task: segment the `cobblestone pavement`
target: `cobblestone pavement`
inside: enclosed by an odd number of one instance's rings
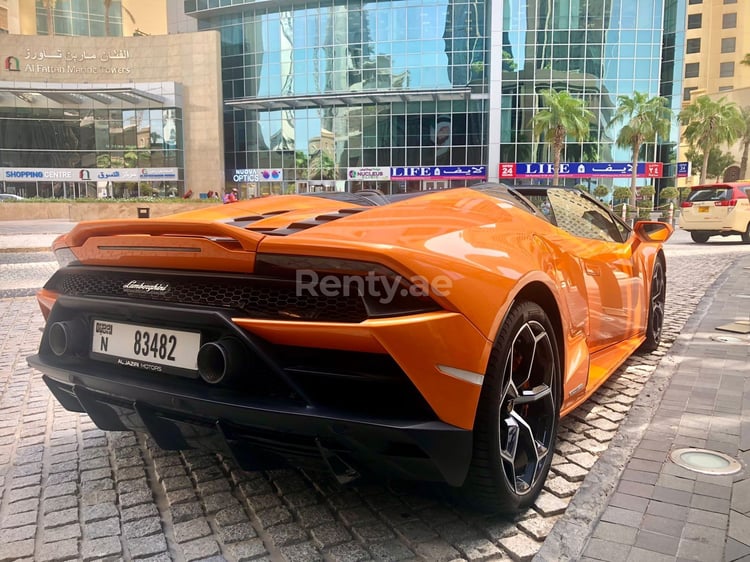
[[[327,477],[294,469],[257,472],[241,472],[229,458],[195,451],[164,453],[142,436],[127,432],[102,432],[84,415],[66,412],[50,395],[38,374],[27,366],[25,358],[37,350],[43,321],[33,297],[22,295],[40,285],[54,266],[49,255],[10,258],[0,253],[0,407],[0,562],[14,560],[54,561],[71,560],[195,560],[352,561],[375,560],[479,561],[528,560],[535,554],[602,451],[606,450],[629,408],[713,280],[740,255],[750,252],[750,246],[720,242],[701,246],[679,241],[667,245],[669,283],[664,341],[655,353],[633,357],[586,403],[562,422],[550,477],[535,507],[513,520],[478,515],[445,502],[433,489],[409,483],[361,482],[343,488]]]

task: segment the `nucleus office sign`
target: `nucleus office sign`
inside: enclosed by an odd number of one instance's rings
[[[377,181],[381,180],[383,181],[390,180],[391,176],[391,167],[349,167],[347,173],[348,179],[355,181]]]
[[[558,173],[559,177],[568,178],[605,178],[628,177],[632,176],[633,167],[631,163],[620,163],[564,162],[559,165]],[[554,176],[554,165],[550,163],[500,163],[499,168],[499,179],[533,179],[550,178]],[[636,175],[642,178],[659,178],[663,176],[663,162],[641,162],[637,164]]]

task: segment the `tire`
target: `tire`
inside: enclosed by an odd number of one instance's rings
[[[750,222],[748,222],[748,224],[746,228],[744,233],[741,234],[741,238],[743,243],[748,244],[750,244]]]
[[[654,264],[649,299],[648,319],[646,333],[646,338],[638,350],[645,352],[651,352],[657,349],[661,340],[664,317],[666,290],[666,273],[663,261],[658,257]]]
[[[534,502],[541,490],[548,474],[553,455],[559,418],[562,375],[558,350],[553,325],[540,306],[531,302],[519,302],[512,307],[493,347],[475,421],[473,456],[466,481],[458,491],[461,500],[472,507],[486,512],[512,514],[525,510]]]
[[[710,237],[708,233],[698,231],[694,231],[690,233],[693,242],[698,243],[706,243]]]

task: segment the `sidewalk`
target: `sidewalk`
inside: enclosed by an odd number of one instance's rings
[[[717,329],[740,321],[740,331],[750,319],[750,256],[745,256],[729,267],[716,281],[686,325],[682,333],[643,390],[607,451],[603,454],[535,558],[540,561],[579,560],[650,562],[681,560],[695,560],[704,562],[750,560],[750,375],[750,335]],[[680,448],[698,448],[721,452],[739,460],[743,466],[737,474],[724,476],[706,474],[683,468],[670,460],[670,452]]]
[[[72,229],[76,223],[59,219],[41,219],[36,220],[0,221],[0,252],[18,252],[51,251],[52,243],[60,234],[65,233]]]

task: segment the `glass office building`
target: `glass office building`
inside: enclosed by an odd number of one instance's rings
[[[36,0],[36,34],[41,35],[82,36],[98,37],[123,35],[123,8],[119,0],[114,0],[107,2],[100,0],[70,0],[53,2],[49,1]]]
[[[501,162],[550,162],[547,146],[532,135],[530,120],[540,106],[540,91],[551,87],[566,90],[586,100],[596,117],[588,142],[567,145],[564,161],[630,162],[630,152],[613,146],[619,130],[608,125],[619,95],[631,95],[636,91],[666,96],[676,111],[680,105],[685,0],[383,0],[269,1],[257,0],[185,0],[185,13],[197,18],[200,30],[215,29],[221,33],[227,183],[249,177],[237,172],[277,170],[279,181],[259,182],[258,193],[303,191],[315,188],[377,188],[387,192],[446,187],[467,181],[465,177],[449,175],[456,170],[475,181],[497,179]],[[649,147],[648,160],[672,162],[677,135],[676,123],[671,137]],[[371,170],[391,169],[381,176]]]

